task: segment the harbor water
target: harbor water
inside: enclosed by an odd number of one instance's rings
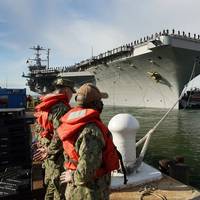
[[[162,159],[172,159],[177,156],[182,156],[185,158],[185,162],[190,168],[190,185],[195,187],[200,188],[200,171],[199,173],[200,165],[200,110],[172,110],[167,117],[160,125],[153,134],[147,151],[145,157],[144,161],[149,164],[157,168],[158,168],[158,161]],[[111,118],[115,115],[119,113],[128,113],[133,115],[138,120],[140,124],[140,128],[137,134],[137,140],[143,137],[163,116],[168,110],[166,109],[137,108],[114,107],[116,108],[105,107],[102,116],[103,121],[107,124]]]

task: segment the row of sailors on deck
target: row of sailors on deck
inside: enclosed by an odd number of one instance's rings
[[[46,189],[45,200],[104,200],[109,200],[110,175],[111,171],[119,168],[119,160],[118,155],[112,140],[111,134],[101,120],[100,117],[103,107],[102,99],[108,97],[108,95],[99,91],[97,87],[89,83],[82,85],[76,93],[74,85],[70,80],[58,79],[55,82],[55,90],[51,93],[41,97],[41,102],[35,108],[35,113],[36,121],[33,128],[33,132],[36,137],[36,139],[32,146],[33,150],[33,161],[42,161],[45,172],[44,182]],[[74,93],[75,93],[76,106],[72,108],[69,103]]]

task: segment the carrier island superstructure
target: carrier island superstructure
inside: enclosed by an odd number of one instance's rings
[[[31,90],[35,92],[42,93],[50,91],[52,87],[52,83],[57,77],[61,77],[73,80],[77,87],[86,82],[92,82],[98,86],[100,90],[105,91],[109,94],[109,98],[104,101],[105,105],[116,106],[146,107],[159,108],[170,108],[178,99],[183,89],[190,79],[193,69],[195,76],[200,74],[200,65],[199,61],[200,55],[200,35],[187,33],[173,30],[163,30],[162,32],[156,33],[127,44],[85,60],[68,67],[57,67],[53,68],[46,65],[42,65],[42,60],[39,51],[44,49],[38,45],[39,46],[33,48],[36,52],[36,58],[31,60],[37,61],[34,64],[29,61],[29,71],[26,76],[24,73],[23,76],[27,78],[27,83]],[[49,57],[49,49],[48,51],[47,58]],[[179,108],[178,103],[176,108]]]

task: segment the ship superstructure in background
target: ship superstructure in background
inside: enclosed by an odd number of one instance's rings
[[[27,78],[27,84],[29,87],[31,91],[41,94],[47,93],[51,91],[52,91],[53,87],[52,83],[54,82],[57,77],[61,76],[63,77],[65,72],[69,72],[75,70],[75,68],[73,67],[49,67],[49,55],[50,49],[45,49],[39,45],[35,46],[29,49],[36,51],[35,56],[35,58],[31,59],[29,58],[26,63],[28,64],[28,70],[29,70],[27,74],[23,73],[22,77]],[[91,82],[95,83],[94,76],[89,73],[85,72],[80,72],[79,75],[74,77],[74,74],[70,75],[70,73],[67,73],[67,76],[72,76],[68,78],[71,79],[75,82],[77,87],[83,83],[87,82]],[[41,51],[45,51],[47,56],[46,59],[41,59]]]
[[[200,35],[191,35],[189,32],[186,36],[185,32],[175,32],[173,29],[171,33],[167,30],[162,31],[164,32],[153,34],[117,48],[98,55],[85,60],[68,67],[61,67],[51,68],[47,65],[42,67],[41,62],[37,62],[33,65],[29,65],[29,73],[23,76],[28,78],[28,84],[31,90],[40,93],[50,90],[52,82],[58,77],[68,78],[74,80],[77,86],[81,85],[85,82],[93,82],[102,90],[108,92],[109,98],[105,101],[105,105],[118,106],[149,107],[168,108],[172,106],[178,99],[184,87],[189,80],[194,66],[195,66],[195,76],[200,74],[199,60],[200,54]],[[39,51],[41,47],[32,48],[37,51],[35,61],[39,59]]]
[[[23,72],[22,78],[23,77],[27,78],[27,84],[30,88],[31,91],[39,93],[44,93],[46,89],[47,88],[51,89],[52,85],[51,87],[52,82],[55,78],[57,75],[57,73],[53,71],[56,71],[54,70],[50,71],[49,68],[49,55],[50,49],[45,49],[42,47],[38,45],[31,48],[29,48],[33,50],[37,53],[35,53],[35,58],[30,59],[30,58],[26,61],[27,62],[29,71],[27,75],[26,76]],[[45,59],[41,59],[41,55],[40,51],[47,51],[47,58]],[[48,73],[43,73],[44,71]]]

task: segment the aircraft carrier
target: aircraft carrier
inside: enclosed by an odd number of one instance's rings
[[[100,90],[105,91],[109,94],[109,98],[104,101],[105,105],[116,106],[144,107],[161,108],[169,108],[177,101],[181,94],[183,89],[190,79],[191,75],[197,76],[200,72],[199,62],[200,54],[200,35],[187,33],[173,30],[164,30],[162,31],[142,38],[130,43],[92,57],[68,67],[49,67],[49,48],[47,51],[47,59],[43,60],[40,57],[40,50],[46,50],[39,46],[31,48],[36,51],[36,57],[27,61],[29,70],[27,74],[23,73],[23,77],[27,77],[27,84],[30,88],[30,90],[41,94],[48,92],[52,89],[52,83],[57,77],[61,77],[73,80],[77,87],[86,82],[92,82],[98,86]],[[47,60],[47,65],[41,64]],[[178,110],[179,105],[175,106]]]

